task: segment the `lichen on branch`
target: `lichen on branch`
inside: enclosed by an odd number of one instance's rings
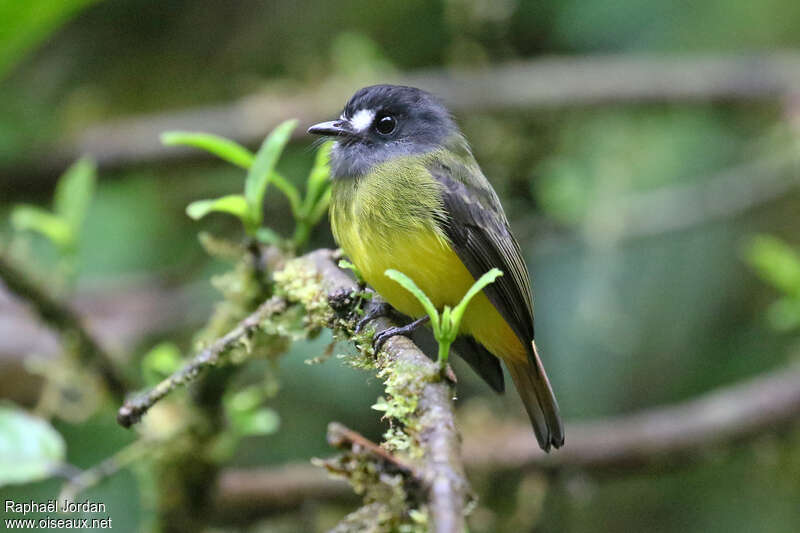
[[[274,276],[276,291],[288,300],[306,305],[308,326],[313,327],[325,326],[332,329],[335,337],[352,341],[361,356],[356,366],[373,367],[384,383],[386,395],[377,405],[391,425],[382,448],[388,453],[398,455],[401,461],[415,465],[414,470],[419,473],[413,481],[421,483],[426,503],[421,505],[409,497],[401,514],[380,522],[413,530],[418,527],[444,533],[464,531],[464,514],[470,494],[460,455],[460,439],[455,425],[451,385],[441,378],[439,365],[431,360],[408,338],[399,336],[388,339],[379,353],[372,351],[372,331],[382,331],[393,324],[383,316],[368,323],[367,332],[354,333],[363,302],[362,288],[338,267],[338,254],[330,250],[318,250],[286,263],[285,269]],[[371,467],[356,461],[347,470],[357,488],[370,495],[364,503],[374,509],[376,504],[383,504],[382,510],[398,508],[389,501],[373,502],[375,492],[364,488],[363,466],[369,471]],[[376,478],[381,482],[394,483],[393,477]],[[361,519],[363,509],[355,513]],[[396,497],[397,490],[387,492]]]

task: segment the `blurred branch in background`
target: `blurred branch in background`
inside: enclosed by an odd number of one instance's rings
[[[613,212],[609,212],[610,205],[590,215],[587,227],[598,233],[606,233],[605,240],[618,234],[622,237],[639,238],[682,229],[735,216],[750,209],[781,197],[792,189],[800,187],[799,158],[797,152],[793,152],[728,169],[692,184],[676,185],[639,193],[631,193],[620,198],[613,207]]]
[[[454,112],[549,108],[567,106],[646,102],[677,102],[782,100],[800,91],[800,53],[787,52],[746,55],[711,55],[690,57],[609,55],[568,58],[555,57],[474,70],[425,71],[375,79],[331,79],[315,89],[256,94],[233,102],[185,111],[167,112],[99,124],[67,140],[47,155],[32,160],[28,168],[0,169],[0,180],[10,182],[14,175],[34,175],[44,179],[80,154],[93,153],[101,167],[114,167],[188,157],[189,151],[162,146],[157,139],[166,129],[213,130],[217,134],[252,146],[287,116],[297,116],[302,124],[310,124],[332,116],[356,87],[379,82],[402,83],[424,88],[444,97]],[[304,135],[301,128],[294,135]]]
[[[616,417],[567,424],[568,444],[556,454],[546,454],[533,445],[528,425],[497,422],[486,417],[462,424],[464,435],[463,461],[469,471],[499,471],[540,470],[562,472],[581,472],[615,476],[665,470],[711,459],[728,447],[790,432],[800,421],[800,366],[795,365],[767,373],[734,385],[723,387],[682,403],[655,408]],[[274,469],[246,470],[231,469],[222,472],[216,490],[216,503],[221,514],[241,512],[251,514],[296,507],[309,500],[325,501],[346,499],[348,490],[345,484],[326,479],[322,473],[309,465],[297,464]]]
[[[6,258],[0,255],[0,278],[7,288],[23,301],[30,304],[42,321],[60,333],[67,347],[74,343],[76,352],[81,361],[98,369],[110,393],[118,400],[122,398],[127,388],[124,379],[116,369],[113,359],[100,345],[86,328],[79,317],[67,305],[60,302],[47,293],[23,271],[10,263]]]
[[[720,171],[712,176],[699,178],[689,183],[670,185],[643,192],[630,192],[615,198],[614,204],[600,203],[590,209],[583,224],[583,235],[588,242],[609,242],[650,237],[735,217],[750,210],[775,200],[800,187],[800,156],[795,152],[788,152]],[[546,225],[540,215],[534,215],[515,219],[514,224],[523,239],[534,229]],[[550,248],[569,239],[554,236],[549,239]]]
[[[193,311],[193,307],[208,306],[201,295],[203,289],[192,284],[177,288],[170,287],[156,280],[144,280],[133,282],[119,282],[102,287],[79,290],[70,300],[70,308],[83,317],[89,330],[96,334],[99,343],[105,346],[122,346],[134,344],[147,335],[170,331],[203,322],[202,311]],[[46,331],[28,317],[23,307],[4,290],[0,290],[0,312],[4,319],[0,327],[0,353],[11,354],[37,353],[47,356],[55,355],[56,345],[46,336]],[[13,338],[9,333],[13,331],[23,331],[19,338]]]
[[[471,465],[502,469],[585,470],[614,474],[663,469],[704,459],[727,446],[749,440],[756,440],[767,435],[785,433],[800,421],[800,366],[795,364],[747,380],[741,383],[720,388],[684,402],[618,417],[566,425],[570,444],[564,448],[564,453],[546,455],[530,447],[527,429],[514,426],[481,432],[467,439],[464,452]]]

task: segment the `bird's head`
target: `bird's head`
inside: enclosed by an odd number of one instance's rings
[[[389,85],[375,85],[360,89],[350,98],[338,120],[317,124],[308,129],[309,133],[337,138],[330,158],[333,179],[361,176],[375,166],[395,158],[425,153],[441,148],[452,137],[458,135],[458,130],[450,114],[441,102],[428,92],[412,87]]]

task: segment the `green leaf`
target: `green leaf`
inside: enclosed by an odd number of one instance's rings
[[[298,122],[297,120],[288,120],[276,127],[267,137],[256,155],[248,173],[245,184],[245,197],[249,206],[252,219],[256,225],[260,225],[262,220],[263,201],[270,178],[281,154]]]
[[[302,210],[301,203],[300,193],[295,185],[294,185],[281,175],[274,171],[270,176],[269,181],[275,185],[278,189],[282,191],[287,198],[290,204],[291,210],[296,220],[302,217],[301,208]]]
[[[270,245],[281,246],[284,244],[284,239],[280,235],[270,228],[266,227],[259,227],[255,234],[256,239],[260,242],[264,244]]]
[[[18,408],[0,405],[0,487],[10,484],[33,482],[49,477],[54,469],[64,461],[66,448],[63,438],[49,423],[42,419],[33,416]]]
[[[330,156],[333,145],[333,141],[328,141],[321,145],[316,154],[314,164],[309,174],[307,181],[307,187],[304,207],[305,213],[310,214],[325,194],[326,189],[330,189]]]
[[[224,403],[227,416],[236,432],[241,435],[263,435],[273,433],[279,428],[279,418],[276,412],[269,408],[260,406],[268,396],[267,390],[261,386],[251,386],[235,392],[227,394],[224,399]]]
[[[430,317],[434,332],[440,331],[440,322],[439,315],[435,307],[427,295],[417,286],[413,280],[401,272],[394,269],[389,269],[384,272],[385,276],[395,281],[415,296]]]
[[[157,383],[174,372],[180,367],[182,360],[182,356],[181,352],[175,344],[171,342],[164,342],[155,346],[143,357],[141,362],[142,372],[146,382],[150,384]]]
[[[79,234],[95,189],[97,171],[95,162],[91,159],[84,157],[75,162],[60,178],[56,187],[54,195],[54,213],[67,223],[75,236]]]
[[[452,320],[452,309],[449,305],[445,305],[441,314],[440,321],[441,325],[439,335],[436,335],[437,341],[441,343],[444,342],[451,343],[456,337],[458,332],[458,328]]]
[[[8,0],[0,3],[0,78],[4,77],[15,65],[40,43],[81,10],[99,0],[30,0],[23,2]]]
[[[474,283],[463,297],[457,306],[452,310],[452,320],[456,330],[460,327],[460,323],[464,313],[471,300],[485,287],[493,282],[504,273],[499,269],[493,268],[485,273]]]
[[[226,396],[225,401],[225,406],[229,413],[234,413],[247,411],[251,411],[258,407],[266,398],[266,393],[262,387],[254,386],[250,386]]]
[[[771,326],[776,330],[782,332],[788,332],[800,328],[800,298],[781,298],[771,304],[767,311],[767,318]]]
[[[748,262],[764,280],[785,293],[800,298],[800,254],[779,238],[768,235],[758,235],[751,239],[745,250],[745,257]]]
[[[249,169],[252,165],[254,160],[254,155],[248,149],[233,141],[213,134],[181,131],[170,131],[162,133],[161,138],[162,144],[169,146],[188,146],[198,148],[206,151],[228,162],[245,169]]]
[[[364,282],[363,276],[356,266],[351,262],[344,259],[340,259],[337,266],[341,269],[347,269],[351,270],[356,278],[360,283]]]
[[[327,212],[332,196],[332,189],[330,185],[328,185],[320,198],[309,215],[308,220],[310,224],[315,225]]]
[[[242,195],[228,195],[217,199],[201,200],[193,202],[187,206],[186,212],[192,219],[197,220],[212,212],[221,212],[231,214],[238,217],[243,223],[248,230],[252,229],[252,219],[248,203]]]
[[[238,416],[233,418],[233,425],[235,430],[241,435],[253,436],[254,435],[266,435],[274,433],[278,430],[280,423],[280,416],[272,409],[266,407],[255,411],[242,413]]]
[[[11,222],[15,229],[19,231],[33,231],[41,234],[47,238],[62,250],[70,249],[74,244],[75,240],[75,236],[69,224],[63,219],[44,209],[37,206],[29,205],[16,205],[11,212]]]
[[[385,412],[390,409],[390,405],[384,397],[379,397],[375,404],[371,405],[371,409],[378,411]]]

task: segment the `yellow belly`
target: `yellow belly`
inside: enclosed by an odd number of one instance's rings
[[[390,238],[385,235],[372,242],[382,242],[388,245],[369,246],[370,230],[362,227],[362,231],[349,231],[347,238],[341,239],[340,244],[369,284],[397,310],[414,318],[425,315],[424,309],[414,296],[384,274],[387,269],[395,269],[407,275],[426,293],[437,308],[441,310],[445,305],[456,306],[475,280],[450,246],[445,237],[435,231],[420,229],[408,232],[399,232]],[[472,300],[462,320],[461,332],[472,336],[493,354],[503,359],[527,360],[526,350],[501,315],[482,292]]]

